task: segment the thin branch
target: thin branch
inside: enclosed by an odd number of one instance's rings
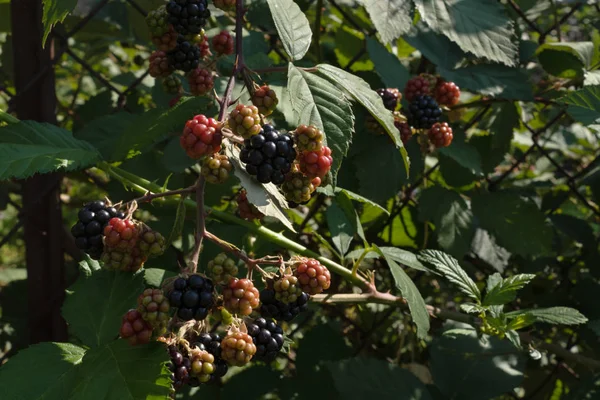
[[[508,0],[508,3],[514,10],[524,21],[530,28],[540,34],[542,34],[542,33],[541,29],[530,20],[528,18],[518,5],[516,4],[514,0]]]
[[[182,189],[168,191],[156,193],[149,193],[141,197],[135,199],[130,202],[136,201],[138,203],[143,203],[150,202],[156,199],[161,198],[179,195],[193,193],[196,189],[196,185],[190,187]]]
[[[199,257],[202,249],[202,243],[206,233],[205,222],[204,195],[205,181],[204,176],[200,175],[195,186],[196,198],[196,210],[197,214],[196,219],[196,224],[195,245],[191,257],[189,269],[191,273],[195,273],[197,270]]]

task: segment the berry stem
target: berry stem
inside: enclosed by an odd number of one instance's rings
[[[135,202],[140,203],[150,202],[156,199],[166,197],[186,194],[190,194],[196,190],[196,185],[187,188],[156,193],[147,192],[148,194],[130,201],[129,203]]]
[[[364,260],[365,256],[373,249],[370,247],[366,247],[363,251],[359,257],[353,265],[352,270],[352,274],[353,276],[357,276],[357,273],[360,263]]]
[[[204,192],[205,184],[205,179],[202,174],[198,179],[195,186],[196,198],[196,209],[197,215],[196,220],[196,224],[195,245],[191,257],[190,264],[190,272],[194,274],[197,270],[199,257],[202,249],[202,243],[205,236],[206,229],[205,226]]]

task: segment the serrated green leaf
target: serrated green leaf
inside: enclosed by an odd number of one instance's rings
[[[389,52],[388,49],[376,40],[370,37],[366,38],[367,51],[371,60],[373,61],[375,67],[375,71],[381,78],[386,87],[393,88],[404,88],[409,78],[409,72],[395,55]]]
[[[518,55],[518,46],[513,41],[515,37],[513,22],[505,12],[505,7],[494,0],[415,0],[416,6],[420,13],[421,17],[434,31],[444,34],[451,40],[457,43],[463,50],[484,58],[511,66],[515,66]]]
[[[423,56],[439,67],[451,70],[455,68],[466,55],[457,44],[451,41],[444,35],[436,33],[421,21],[419,21],[404,38],[405,41],[421,52]]]
[[[333,377],[333,383],[344,400],[362,400],[368,398],[375,398],[379,400],[432,400],[425,385],[409,371],[386,361],[373,358],[355,358],[326,364]]]
[[[80,364],[86,350],[70,343],[58,343],[46,342],[44,343],[36,344],[20,351],[9,360],[0,370],[0,387],[2,387],[2,398],[9,400],[32,400],[36,399],[61,400],[67,399],[69,394],[76,383],[76,367]],[[33,367],[36,372],[36,384],[31,384],[31,373]]]
[[[600,123],[600,85],[595,85],[591,86],[585,86],[582,90],[573,91],[557,100],[560,103],[568,105],[568,113],[577,121],[587,125]]]
[[[506,318],[511,319],[515,318],[521,315],[528,314],[533,316],[537,322],[543,322],[552,324],[575,325],[586,323],[588,320],[585,316],[575,309],[567,307],[549,307],[551,308],[527,309],[523,309],[506,313]]]
[[[537,49],[536,54],[544,70],[552,75],[570,79],[583,76],[585,68],[589,67],[591,62],[594,46],[592,42],[575,42],[573,43],[565,42],[559,43],[546,43],[542,45]]]
[[[520,337],[517,331],[515,330],[507,330],[506,335],[507,339],[517,348],[521,349],[521,344]]]
[[[43,0],[43,11],[42,22],[44,26],[44,32],[42,41],[45,45],[48,36],[53,26],[59,22],[63,22],[67,15],[71,13],[77,4],[77,0]]]
[[[171,373],[166,364],[169,358],[164,344],[157,342],[152,342],[146,345],[132,346],[125,340],[117,340],[87,352],[78,371],[78,384],[68,400],[101,400],[110,399],[133,400],[165,400],[169,398],[172,386]]]
[[[106,161],[121,161],[121,159],[114,157],[118,154],[122,154],[121,149],[117,149],[121,136],[131,134],[130,128],[140,119],[139,115],[133,114],[126,112],[119,112],[114,114],[110,114],[96,119],[88,123],[81,129],[75,132],[74,136],[79,139],[87,141],[96,147]]]
[[[443,276],[451,282],[457,285],[458,289],[470,298],[479,301],[481,300],[481,294],[475,283],[462,268],[456,259],[441,251],[428,249],[420,252],[416,257],[424,264],[430,266],[431,269]]]
[[[507,329],[513,330],[517,330],[522,329],[531,325],[535,323],[536,319],[533,315],[529,314],[523,314],[511,319],[510,320],[507,326]]]
[[[116,272],[101,270],[94,273],[89,277],[80,277],[74,285],[70,287],[62,309],[63,316],[69,325],[70,331],[86,345],[92,347],[99,347],[114,340],[118,335],[122,317],[128,310],[137,307],[136,298],[144,289],[143,273]]]
[[[180,237],[183,230],[186,216],[186,208],[185,201],[187,197],[186,195],[182,195],[179,202],[177,207],[175,221],[168,237],[166,241],[167,246],[172,244],[176,240]]]
[[[346,155],[351,144],[354,127],[354,116],[349,102],[343,93],[335,86],[328,81],[314,74],[299,69],[290,63],[288,70],[288,91],[293,110],[296,118],[294,123],[298,124],[314,125],[325,133],[326,143],[332,150],[333,163],[331,169],[332,174],[335,177],[343,159]]]
[[[401,264],[414,269],[425,272],[432,272],[427,268],[418,260],[416,255],[409,251],[398,248],[392,247],[379,247],[379,249],[386,256]]]
[[[482,175],[482,160],[476,148],[468,143],[460,141],[455,142],[453,142],[450,146],[441,148],[438,151],[443,154],[456,161],[460,165],[467,169],[472,173],[476,175]]]
[[[412,18],[410,14],[412,5],[410,0],[361,0],[369,15],[375,27],[379,33],[384,44],[388,44],[407,32],[408,32],[412,24]]]
[[[395,282],[396,287],[407,301],[412,318],[417,328],[417,336],[422,339],[426,338],[430,327],[429,315],[426,304],[421,294],[415,284],[402,268],[401,266],[396,263],[394,259],[375,246],[375,248],[380,255],[384,257],[389,266],[391,272]]]
[[[460,308],[463,312],[468,313],[474,313],[478,314],[483,312],[487,309],[477,304],[468,302],[469,303],[464,303],[460,305]]]
[[[484,298],[483,303],[484,306],[495,305],[504,305],[516,299],[517,291],[521,289],[534,279],[536,275],[530,274],[518,274],[505,279],[503,279],[490,289],[487,292]]]
[[[452,70],[440,68],[438,72],[446,80],[455,82],[461,88],[485,95],[501,98],[519,100],[533,100],[533,95],[532,86],[527,73],[524,69],[507,67],[502,65],[489,65],[481,64],[479,65],[473,65]]]
[[[487,230],[497,239],[498,243],[514,254],[519,254],[525,256],[547,254],[551,251],[553,232],[546,222],[546,217],[539,209],[536,204],[513,193],[500,192],[486,193],[474,195],[471,202],[473,213],[479,221],[482,228]]]
[[[370,89],[369,85],[362,79],[345,71],[333,66],[325,64],[321,64],[317,66],[320,73],[328,79],[335,85],[342,88],[346,91],[358,102],[369,111],[370,114],[381,124],[400,150],[407,174],[410,168],[410,164],[407,153],[403,145],[398,131],[395,126],[393,117],[389,111],[384,107],[383,102],[376,92]]]
[[[367,204],[372,206],[383,212],[389,216],[389,211],[380,205],[367,198],[366,198],[347,189],[338,186],[333,189],[330,185],[325,188],[318,188],[317,191],[331,197],[339,193],[342,193],[352,200]]]
[[[239,178],[242,186],[246,189],[248,201],[255,206],[263,214],[277,219],[289,229],[293,232],[295,232],[293,225],[283,210],[288,208],[287,202],[276,186],[271,183],[267,184],[261,184],[248,174],[239,159],[239,149],[234,145],[225,146],[225,154],[227,154],[234,166],[234,175]]]
[[[31,121],[21,121],[0,127],[0,180],[14,178],[23,179],[38,173],[45,173],[60,170],[70,171],[84,168],[94,164],[101,159],[100,153],[91,145],[84,141],[73,138],[71,132],[53,125]]]
[[[424,190],[419,197],[419,213],[421,221],[431,221],[435,224],[438,241],[443,249],[459,258],[469,251],[474,234],[474,225],[473,216],[466,202],[457,192],[438,186],[433,186]]]
[[[310,46],[312,34],[308,20],[297,4],[292,0],[267,0],[276,27],[285,50],[292,60],[299,60],[303,58]]]

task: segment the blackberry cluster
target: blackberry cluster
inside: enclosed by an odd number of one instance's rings
[[[211,376],[211,380],[207,383],[211,383],[224,376],[228,370],[228,365],[226,361],[221,358],[221,341],[222,339],[218,333],[201,333],[196,339],[194,346],[202,350],[204,350],[213,355],[215,370]]]
[[[306,311],[308,308],[308,301],[310,297],[307,293],[302,292],[294,302],[287,304],[276,299],[276,292],[272,289],[265,289],[260,292],[260,300],[262,304],[260,310],[260,314],[264,317],[272,318],[276,320],[289,322],[300,313]]]
[[[391,111],[395,111],[398,107],[400,103],[402,96],[398,89],[392,88],[381,88],[376,91],[381,98],[386,108]]]
[[[103,232],[105,227],[112,218],[125,218],[124,212],[119,212],[116,208],[109,206],[103,201],[98,200],[87,204],[78,212],[78,222],[72,227],[71,232],[74,237],[77,247],[89,254],[91,258],[98,260],[101,256],[103,249]]]
[[[261,318],[257,319],[252,323],[247,324],[248,334],[251,336],[256,347],[256,352],[253,359],[260,361],[269,362],[273,362],[284,345],[283,329],[270,319]]]
[[[291,170],[292,164],[296,157],[296,152],[294,148],[294,144],[291,136],[287,134],[279,134],[272,125],[265,124],[262,128],[259,134],[245,140],[244,146],[240,153],[240,160],[246,164],[246,171],[251,175],[256,176],[257,180],[262,183],[267,183],[271,182],[277,185],[282,184],[285,179],[285,175]]]
[[[199,275],[190,275],[187,279],[182,277],[175,280],[172,289],[169,294],[169,300],[172,307],[178,308],[177,315],[181,320],[187,321],[194,319],[199,321],[204,319],[208,316],[209,308],[214,304],[213,291],[213,285],[211,281]]]
[[[186,40],[181,34],[177,39],[177,43],[174,49],[173,49],[167,53],[168,62],[172,68],[186,72],[188,72],[198,67],[200,58],[200,48]]]
[[[411,126],[418,129],[429,129],[437,122],[438,122],[442,114],[442,111],[438,104],[433,97],[426,95],[420,95],[414,97],[408,108],[407,117]]]
[[[208,8],[208,0],[170,0],[166,7],[166,10],[169,16],[168,20],[173,26],[176,32],[182,35],[199,34],[202,30],[211,14]]]

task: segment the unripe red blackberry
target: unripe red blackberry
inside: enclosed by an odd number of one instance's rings
[[[199,67],[191,71],[188,75],[188,81],[191,93],[196,96],[200,96],[208,94],[212,90],[214,86],[214,82],[212,73],[209,69],[201,68]]]
[[[208,9],[208,0],[170,0],[166,6],[166,10],[169,16],[169,22],[180,35],[190,35],[199,34],[202,30],[210,16],[210,12]]]
[[[428,84],[432,94],[438,83],[438,76],[436,75],[431,74],[427,73],[422,73],[418,75],[429,83]]]
[[[193,348],[190,352],[190,357],[191,365],[190,372],[193,377],[197,378],[200,383],[206,383],[211,380],[212,375],[216,372],[215,357],[207,351],[197,348]]]
[[[198,68],[200,56],[200,48],[186,40],[183,36],[177,36],[177,42],[175,48],[167,52],[169,63],[174,69],[183,71],[184,72],[188,72]]]
[[[282,302],[286,304],[295,303],[302,293],[299,282],[297,277],[293,275],[283,275],[272,282],[272,287],[275,292],[275,299]]]
[[[421,76],[417,76],[410,79],[407,83],[404,90],[404,97],[408,102],[412,102],[416,96],[425,95],[430,95],[434,87],[430,87],[429,80],[426,78]]]
[[[255,206],[248,201],[245,189],[241,189],[236,197],[236,201],[238,205],[238,213],[240,218],[244,219],[248,221],[259,220],[263,218],[264,216]]]
[[[104,243],[106,247],[123,250],[132,249],[137,243],[140,231],[140,227],[131,219],[112,218],[104,229]]]
[[[209,309],[214,304],[213,292],[214,288],[212,282],[208,279],[194,273],[187,278],[180,277],[173,282],[173,288],[169,293],[169,301],[172,307],[178,308],[177,315],[181,320],[186,321],[194,319],[198,321],[203,320],[208,316]]]
[[[392,88],[381,88],[376,91],[381,98],[386,108],[391,111],[395,111],[399,107],[402,96],[398,89]]]
[[[220,9],[224,11],[231,11],[235,10],[236,2],[235,0],[213,0],[213,4],[215,7]]]
[[[137,244],[137,246],[144,255],[151,257],[155,257],[160,255],[164,252],[165,248],[166,242],[165,238],[158,232],[153,230],[143,223],[140,228],[140,232]]]
[[[98,200],[86,204],[78,213],[78,222],[70,229],[75,241],[76,246],[90,255],[90,257],[96,260],[100,258],[104,248],[103,237],[103,231],[110,219],[115,217],[121,219],[125,217],[124,213],[120,212],[115,208],[107,204],[103,201]]]
[[[333,160],[331,156],[331,149],[324,145],[320,151],[306,151],[301,154],[299,161],[300,171],[310,178],[319,177],[324,177],[330,171]]]
[[[204,115],[200,114],[191,119],[186,122],[183,132],[180,138],[180,144],[190,158],[198,159],[205,155],[217,153],[221,150],[222,137],[221,130],[221,124],[213,118],[208,118]]]
[[[453,132],[451,127],[445,122],[438,122],[431,127],[428,132],[428,137],[430,141],[434,146],[438,148],[442,147],[446,147],[450,145],[453,139]]]
[[[214,154],[210,156],[205,158],[202,163],[201,173],[205,178],[207,182],[214,184],[220,184],[225,182],[229,177],[229,173],[232,171],[233,167],[228,157],[224,154]]]
[[[153,331],[151,325],[142,318],[142,315],[139,311],[132,309],[125,314],[122,319],[122,324],[120,330],[120,336],[125,339],[127,339],[130,345],[136,345],[149,343],[151,339]]]
[[[256,352],[256,347],[251,336],[243,332],[239,331],[230,333],[221,341],[221,356],[229,365],[238,366],[246,365],[252,358]]]
[[[232,37],[229,31],[223,30],[217,35],[213,37],[212,41],[212,45],[214,52],[218,55],[228,55],[233,54],[234,48],[234,42]]]
[[[271,89],[268,85],[263,85],[255,90],[252,96],[252,103],[257,107],[259,111],[262,115],[267,116],[271,114],[275,109],[278,103],[278,99],[275,91]]]
[[[428,129],[440,119],[442,113],[441,109],[433,97],[429,96],[416,96],[410,104],[407,111],[408,123],[413,127],[419,129]]]
[[[272,318],[276,320],[289,322],[300,313],[306,311],[308,308],[308,301],[310,296],[306,293],[302,292],[295,302],[287,304],[280,301],[275,298],[276,294],[274,290],[267,288],[260,292],[260,298],[261,304],[260,313],[263,317]]]
[[[437,86],[435,90],[435,97],[438,104],[448,106],[452,106],[456,105],[459,101],[460,95],[460,88],[453,82],[448,82],[440,81]]]
[[[103,263],[103,267],[108,270],[119,271],[134,272],[142,268],[147,259],[147,255],[142,252],[137,245],[135,247],[126,249],[118,248],[112,248],[106,245],[100,259]]]
[[[259,293],[251,280],[243,278],[245,279],[232,278],[223,292],[223,303],[226,309],[232,313],[243,315],[250,315],[253,309],[257,308],[259,305]]]
[[[148,13],[145,19],[150,32],[151,32],[152,36],[161,36],[169,31],[168,15],[166,11],[166,7],[163,5],[156,9],[149,12]]]
[[[228,120],[228,124],[231,130],[236,134],[241,136],[246,139],[251,137],[260,133],[261,129],[260,118],[259,112],[257,107],[253,105],[249,106],[246,106],[242,104],[238,104],[230,114]]]
[[[176,48],[178,35],[175,31],[172,26],[169,26],[168,31],[161,35],[152,37],[152,41],[155,46],[161,51],[167,52]]]
[[[273,362],[284,345],[283,329],[272,320],[263,318],[256,318],[253,323],[247,324],[248,333],[253,339],[253,341],[256,346],[256,352],[254,356],[254,360],[269,362]]]
[[[290,172],[286,177],[286,179],[281,188],[286,199],[290,202],[301,204],[309,201],[316,188],[310,177],[308,177],[301,172]]]
[[[297,257],[293,262],[292,268],[295,276],[297,276],[301,286],[302,291],[312,295],[321,293],[330,287],[331,276],[329,271],[325,266],[321,265],[319,261],[314,259],[302,257]]]
[[[237,276],[238,270],[236,263],[233,259],[227,257],[226,253],[221,253],[214,258],[215,259],[209,261],[207,265],[207,275],[211,278],[213,282],[223,284],[229,283],[231,280]]]
[[[295,142],[299,151],[318,151],[322,148],[324,137],[323,132],[314,126],[301,125],[296,128],[297,129],[293,132],[294,136]]]
[[[157,50],[152,53],[149,59],[150,64],[149,68],[149,72],[151,76],[156,78],[161,77],[165,77],[169,76],[173,72],[173,68],[169,63],[166,53],[163,51]]]
[[[180,79],[177,75],[173,74],[172,74],[163,79],[162,84],[163,89],[166,93],[173,94],[178,94],[182,93],[183,89],[181,80]]]
[[[164,333],[169,320],[170,304],[167,298],[164,294],[162,290],[149,288],[144,290],[137,300],[137,311],[141,313],[143,319],[150,324],[151,327],[157,331],[159,335]]]

